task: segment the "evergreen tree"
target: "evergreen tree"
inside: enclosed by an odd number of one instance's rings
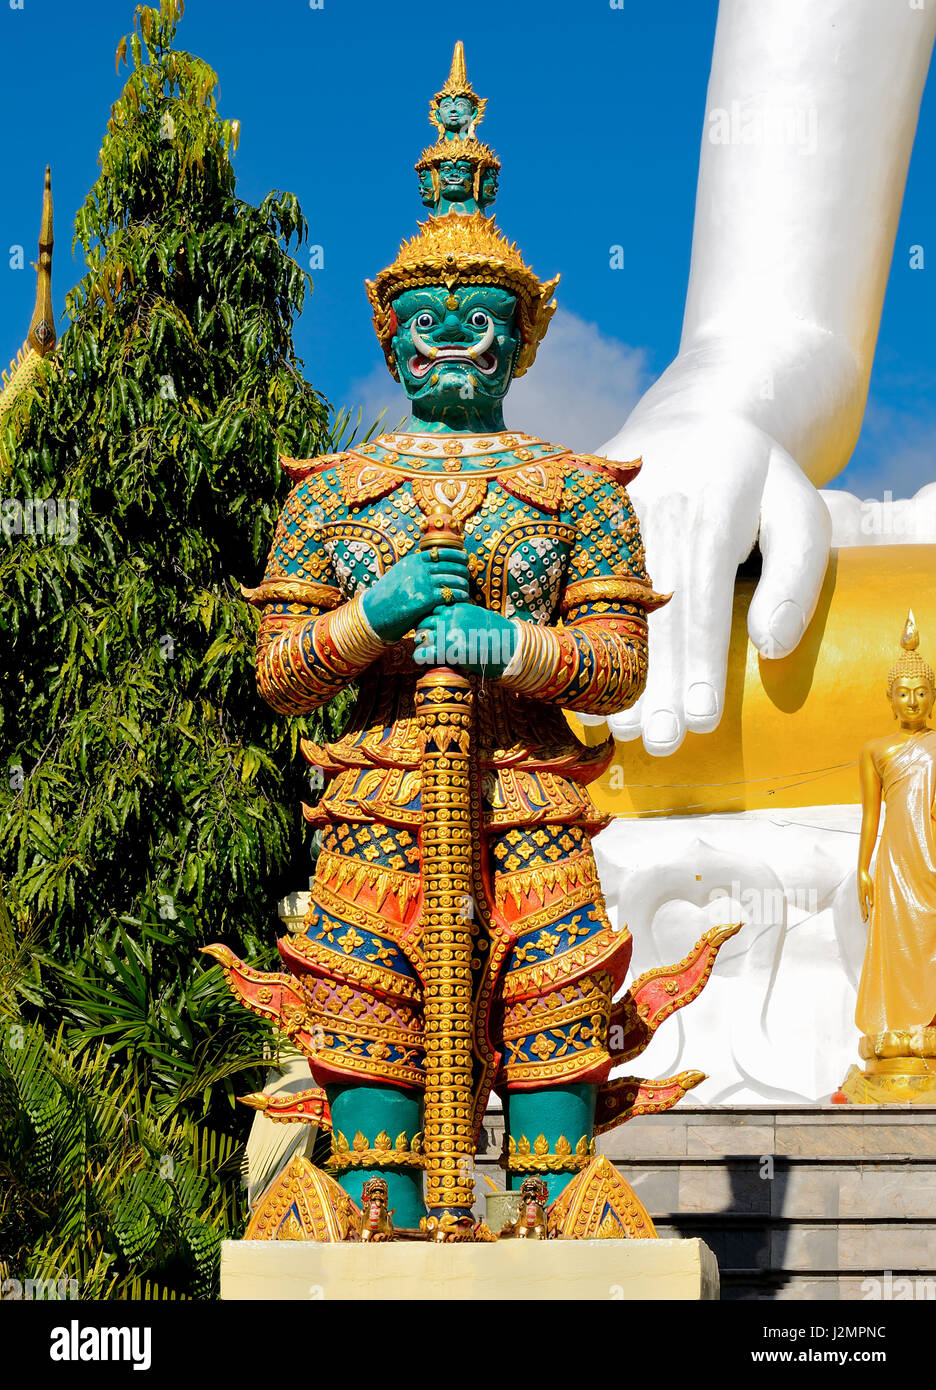
[[[327,443],[327,406],[302,376],[290,337],[309,279],[287,252],[307,235],[296,197],[273,192],[256,208],[236,198],[233,164],[239,125],[218,115],[216,74],[202,60],[172,47],[183,0],[162,0],[158,9],[141,4],[117,54],[131,69],[102,141],[100,171],[75,224],[88,272],[67,299],[68,328],[34,385],[0,421],[0,468],[7,501],[0,534],[0,891],[15,932],[32,942],[24,1007],[31,1021],[57,1026],[64,1017],[69,1048],[105,1042],[110,1061],[133,1069],[135,1095],[150,1092],[155,1110],[233,1128],[230,1100],[260,1079],[231,1076],[259,1056],[265,1031],[229,1000],[218,967],[208,968],[197,947],[221,939],[250,959],[270,963],[277,896],[305,884],[311,868],[298,809],[303,794],[297,738],[322,734],[320,720],[285,722],[259,701],[254,682],[255,615],[239,595],[239,581],[256,584],[286,486],[277,455],[311,456]],[[36,497],[58,502],[59,534],[16,534]]]

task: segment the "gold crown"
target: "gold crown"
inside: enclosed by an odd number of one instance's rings
[[[903,653],[888,673],[888,684],[887,688],[888,698],[892,696],[893,688],[897,680],[904,677],[914,677],[926,679],[932,690],[936,691],[936,680],[932,669],[917,652],[919,644],[919,634],[912,610],[910,610],[900,642]]]
[[[451,141],[441,140],[434,145],[424,150],[415,166],[417,172],[429,167],[437,167],[443,162],[467,161],[473,164],[500,169],[500,161],[492,149],[484,143],[472,138]]]
[[[459,283],[494,285],[517,295],[521,344],[514,375],[519,378],[530,366],[557,306],[553,297],[559,276],[543,283],[525,263],[515,244],[508,241],[492,220],[479,212],[468,215],[449,212],[421,224],[418,235],[402,243],[396,260],[365,285],[374,314],[375,328],[392,375],[398,376],[390,345],[397,325],[391,302],[403,291],[426,286],[443,285],[451,291]]]

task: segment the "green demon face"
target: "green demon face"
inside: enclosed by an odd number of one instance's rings
[[[439,169],[441,195],[450,200],[461,201],[471,196],[473,191],[474,171],[470,161],[460,160],[456,161],[443,161]]]
[[[441,285],[403,292],[392,302],[397,324],[391,347],[405,393],[423,415],[427,409],[471,408],[475,414],[499,407],[509,387],[520,342],[515,296],[499,287],[459,286],[452,292]]]

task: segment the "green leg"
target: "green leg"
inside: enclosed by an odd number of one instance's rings
[[[420,1092],[389,1087],[355,1084],[346,1086],[330,1085],[326,1087],[334,1133],[342,1133],[351,1145],[358,1133],[364,1134],[371,1149],[378,1134],[385,1131],[394,1145],[401,1132],[405,1134],[408,1146],[421,1129],[423,1096]],[[426,1211],[423,1199],[421,1170],[397,1165],[377,1166],[364,1169],[332,1170],[341,1187],[360,1205],[362,1185],[370,1178],[380,1176],[388,1183],[389,1208],[394,1209],[393,1222],[396,1227],[416,1228]]]
[[[533,1145],[541,1134],[548,1140],[550,1154],[555,1152],[557,1140],[563,1135],[574,1149],[583,1136],[592,1140],[597,1087],[593,1084],[571,1084],[564,1087],[557,1086],[535,1091],[508,1091],[505,1096],[507,1133],[517,1142],[523,1136]],[[570,1171],[550,1172],[544,1168],[539,1174],[547,1183],[550,1201],[555,1199],[576,1173]],[[508,1190],[520,1189],[525,1173],[508,1173],[507,1182]]]

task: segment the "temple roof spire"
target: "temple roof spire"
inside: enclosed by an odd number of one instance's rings
[[[42,213],[39,237],[38,261],[32,263],[37,275],[35,304],[26,339],[9,369],[0,376],[0,413],[6,411],[35,378],[40,363],[54,348],[57,340],[51,291],[51,281],[53,242],[53,209],[50,166],[45,171]]]
[[[35,306],[27,338],[28,344],[41,356],[45,356],[55,346],[56,336],[51,291],[52,256],[54,243],[53,232],[53,209],[50,166],[46,165],[42,213],[38,251],[39,261],[33,264],[37,272],[37,289]]]

